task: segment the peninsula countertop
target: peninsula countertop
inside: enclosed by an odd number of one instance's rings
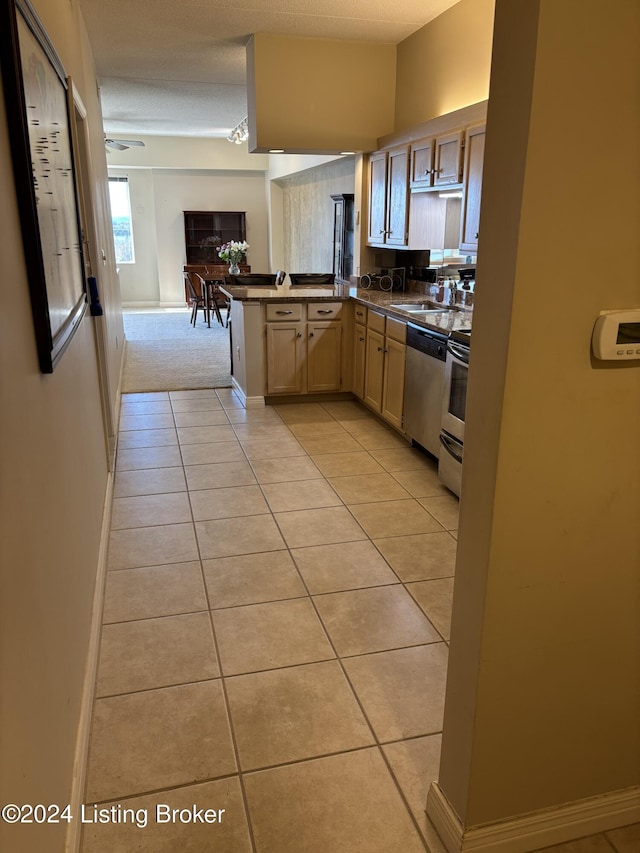
[[[426,328],[436,330],[446,334],[452,331],[471,328],[473,311],[459,306],[455,308],[435,302],[420,294],[407,292],[391,292],[366,289],[340,283],[328,286],[283,285],[276,287],[247,287],[227,285],[220,285],[220,290],[234,300],[251,303],[290,302],[347,301],[352,299],[371,308]],[[431,309],[437,309],[437,313],[425,314],[403,309],[403,305],[409,306],[418,304],[424,305]]]

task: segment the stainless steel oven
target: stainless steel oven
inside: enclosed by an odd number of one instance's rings
[[[464,435],[467,383],[470,348],[470,331],[455,331],[450,334],[447,344],[447,358],[445,372],[445,390],[440,439],[441,447],[439,457],[438,476],[442,483],[459,497],[460,493],[462,469],[464,454]]]

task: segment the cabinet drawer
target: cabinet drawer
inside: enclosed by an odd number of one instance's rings
[[[406,337],[407,327],[405,322],[387,316],[386,321],[386,335],[390,338],[401,343],[406,343]]]
[[[367,322],[368,328],[373,330],[384,334],[385,330],[385,315],[369,310],[368,313],[368,320]]]
[[[308,320],[316,320],[314,319],[329,320],[340,319],[342,310],[342,302],[337,302],[333,303],[329,302],[324,302],[322,303],[310,303],[308,306]]]
[[[302,303],[276,303],[274,304],[267,304],[266,309],[266,317],[267,321],[298,321],[302,319]]]
[[[363,325],[367,325],[367,313],[368,309],[356,302],[355,309],[355,322]]]

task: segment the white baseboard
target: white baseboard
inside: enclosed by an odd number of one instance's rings
[[[84,796],[88,757],[89,740],[98,663],[109,537],[111,522],[111,514],[113,490],[113,474],[109,472],[106,487],[100,542],[92,608],[92,614],[88,648],[74,760],[74,767],[70,798],[70,810],[72,815],[77,816],[81,813],[81,806]],[[65,853],[79,853],[81,838],[81,823],[77,818],[69,822],[65,845]]]
[[[233,376],[231,378],[232,387],[238,397],[239,397],[245,408],[256,408],[265,406],[265,400],[264,396],[257,396],[247,397],[244,391]]]
[[[132,309],[142,309],[146,308],[151,309],[172,309],[176,308],[188,310],[188,307],[184,299],[181,301],[148,301],[122,302],[122,306],[123,310]]]
[[[427,813],[449,853],[525,853],[586,836],[606,831],[640,821],[640,787],[634,787],[597,796],[526,814],[507,820],[464,829],[457,815],[436,782],[432,782],[427,796]]]

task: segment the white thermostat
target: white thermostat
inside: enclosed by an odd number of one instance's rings
[[[640,309],[602,311],[596,321],[592,336],[592,343],[593,353],[596,358],[603,360],[617,360],[640,359]]]

